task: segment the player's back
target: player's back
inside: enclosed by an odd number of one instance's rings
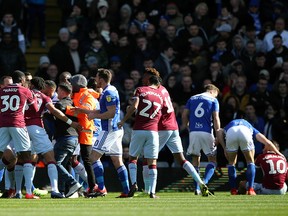
[[[281,189],[283,186],[287,177],[287,163],[286,159],[281,156],[271,152],[272,153],[268,152],[269,153],[259,155],[256,160],[255,163],[256,166],[261,167],[264,177],[263,175],[263,180],[262,184],[265,188],[270,189]]]
[[[231,127],[238,126],[242,126],[240,125],[247,127],[250,131],[252,136],[254,136],[260,132],[255,128],[247,121],[244,119],[235,119],[231,121],[224,127],[224,130],[227,132]]]
[[[177,123],[173,105],[168,91],[167,90],[164,86],[160,85],[159,90],[162,93],[163,97],[163,106],[161,110],[161,112],[162,114],[158,124],[158,130],[178,130],[178,125]]]
[[[0,127],[25,127],[24,113],[25,107],[27,103],[32,103],[33,99],[33,98],[32,94],[30,90],[22,86],[16,84],[12,84],[0,89],[0,119],[1,119],[0,123]]]
[[[32,125],[37,125],[41,127],[44,127],[42,119],[43,114],[47,104],[52,102],[51,98],[47,96],[41,92],[37,90],[32,90],[37,100],[38,111],[36,113],[29,105],[28,110],[25,111],[25,121],[27,126]]]
[[[219,112],[219,103],[217,99],[213,97],[206,93],[202,93],[202,94],[195,95],[191,97],[188,101],[185,108],[189,110],[189,127],[190,131],[199,131],[211,133],[212,129],[212,120],[213,112]]]
[[[163,105],[163,97],[161,92],[158,88],[156,89],[152,87],[148,86],[143,86],[145,87],[140,87],[136,89],[135,96],[140,98],[139,99],[139,103],[136,114],[135,118],[135,122],[133,128],[135,130],[145,130],[158,131],[158,123],[161,116],[161,109]]]
[[[114,116],[112,119],[102,119],[101,122],[102,130],[106,131],[110,131],[112,130],[114,131],[119,130],[117,124],[120,120],[120,100],[118,91],[115,86],[111,85],[108,85],[103,91],[100,97],[99,104],[100,102],[100,113],[103,113],[107,111],[108,110],[107,107],[110,106],[116,106],[116,108]]]

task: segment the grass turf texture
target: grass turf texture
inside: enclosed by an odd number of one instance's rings
[[[241,215],[249,216],[258,215],[263,216],[268,215],[287,216],[288,208],[288,195],[284,196],[272,195],[260,195],[254,196],[242,195],[232,196],[227,192],[217,192],[214,197],[210,197],[195,196],[192,192],[173,193],[167,192],[165,193],[158,193],[161,199],[151,199],[147,196],[142,196],[126,199],[115,199],[120,193],[110,193],[105,197],[101,197],[90,199],[85,198],[71,199],[50,199],[49,195],[38,200],[12,199],[0,199],[0,215],[43,216],[50,215],[48,216],[85,215],[90,215],[133,216],[154,216],[163,215],[167,216],[192,215],[196,216],[203,215],[210,215],[214,216],[219,215]]]

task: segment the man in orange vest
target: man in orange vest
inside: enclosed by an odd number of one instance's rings
[[[94,128],[94,124],[93,120],[89,120],[87,114],[82,113],[78,114],[71,109],[67,107],[66,114],[71,115],[77,116],[79,124],[84,128],[79,132],[78,138],[80,145],[80,154],[84,164],[85,169],[87,173],[87,178],[89,187],[88,194],[93,192],[93,190],[97,188],[95,181],[95,178],[91,163],[89,156],[91,152],[93,143],[92,142]],[[82,74],[78,74],[73,76],[70,80],[73,90],[73,102],[75,107],[77,107],[89,110],[96,110],[96,105],[95,100],[93,96],[89,91],[87,87],[87,80]]]

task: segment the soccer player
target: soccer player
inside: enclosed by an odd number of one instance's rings
[[[117,124],[121,128],[127,120],[131,117],[133,113],[137,110],[135,117],[135,122],[133,128],[129,152],[129,158],[130,162],[128,166],[129,170],[130,178],[132,185],[131,189],[129,193],[129,197],[133,197],[135,192],[138,190],[137,181],[137,162],[139,155],[143,153],[148,163],[150,186],[149,185],[150,198],[159,198],[155,194],[156,190],[157,176],[157,161],[159,149],[158,123],[161,116],[161,111],[164,99],[159,87],[160,83],[159,78],[159,72],[153,68],[146,68],[144,72],[142,81],[144,86],[136,89],[134,94],[133,103],[127,110],[127,112],[123,119]]]
[[[288,180],[287,163],[286,158],[282,156],[277,154],[273,151],[265,151],[260,155],[256,159],[255,164],[256,168],[261,168],[263,174],[263,178],[262,183],[254,183],[254,189],[256,194],[269,195],[285,195],[287,191],[287,186],[285,182]],[[239,184],[238,193],[241,194],[245,194],[247,187],[247,182],[242,180]],[[273,142],[273,143],[279,151],[279,146],[277,142]]]
[[[226,155],[228,162],[228,170],[229,182],[231,190],[231,195],[237,195],[238,193],[236,186],[236,179],[237,177],[235,165],[237,161],[237,155],[239,147],[243,153],[247,163],[247,167],[246,176],[248,184],[248,189],[246,193],[248,195],[256,195],[256,194],[253,188],[255,176],[255,165],[254,160],[255,148],[253,138],[265,145],[264,151],[271,150],[280,155],[284,157],[277,149],[270,140],[269,140],[249,123],[249,122],[243,119],[235,119],[229,123],[222,129],[218,130],[217,137],[224,150],[226,151]],[[271,163],[271,165],[275,165]]]
[[[159,145],[160,143],[159,152],[166,144],[172,153],[175,159],[182,167],[182,168],[186,170],[188,174],[190,174],[200,186],[202,195],[207,197],[209,192],[207,186],[203,182],[200,177],[198,173],[190,162],[186,160],[183,154],[183,149],[181,139],[179,134],[178,125],[176,119],[173,105],[168,91],[164,86],[160,85],[159,88],[163,96],[164,101],[163,106],[161,110],[162,114],[158,124],[159,136]],[[143,178],[145,185],[145,190],[147,191],[149,184],[149,172],[148,165],[144,164],[143,167]]]
[[[31,91],[23,86],[25,83],[25,74],[20,71],[16,71],[12,73],[13,84],[10,84],[0,90],[0,138],[0,157],[2,157],[3,152],[9,143],[13,141],[15,149],[18,155],[19,160],[23,161],[23,172],[26,184],[26,192],[25,199],[31,199],[38,198],[33,195],[31,190],[32,184],[33,171],[33,167],[31,163],[31,148],[30,141],[25,124],[24,114],[25,106],[28,105],[36,112],[38,110],[36,100]]]
[[[96,118],[101,119],[101,124],[102,130],[94,144],[92,152],[90,156],[91,160],[92,160],[94,172],[97,180],[98,188],[94,196],[105,196],[107,192],[104,182],[104,169],[101,161],[100,160],[103,154],[109,155],[116,170],[123,189],[122,193],[117,198],[127,198],[128,196],[129,188],[128,173],[122,159],[122,144],[123,130],[122,128],[118,128],[117,124],[120,120],[120,102],[119,95],[117,90],[114,86],[110,84],[112,77],[112,73],[107,69],[99,68],[96,77],[97,87],[103,89],[99,102],[100,104],[100,110],[95,109],[93,110],[84,110],[78,109],[78,111],[87,113],[90,120]]]
[[[2,160],[0,160],[0,168],[3,176],[5,170],[5,190],[1,197],[2,198],[12,198],[15,194],[15,187],[14,174],[14,170],[17,158],[16,157],[15,153],[12,149],[10,145],[4,150]],[[4,88],[4,87],[13,83],[13,81],[11,76],[2,76],[0,79],[0,88]],[[6,167],[6,169],[3,168]]]
[[[213,125],[215,131],[220,130],[219,103],[217,98],[219,91],[217,87],[212,84],[209,84],[204,87],[206,92],[192,96],[187,102],[182,114],[182,124],[181,129],[186,128],[189,121],[189,145],[186,153],[192,155],[192,163],[197,171],[199,172],[201,149],[207,157],[209,162],[206,167],[204,176],[203,180],[204,184],[207,184],[213,175],[216,165],[216,149],[215,140],[213,132]],[[201,193],[200,188],[197,182],[195,182],[195,194],[198,195]]]

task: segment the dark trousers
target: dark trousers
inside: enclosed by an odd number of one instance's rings
[[[80,144],[80,151],[81,157],[83,161],[85,169],[87,173],[87,178],[90,190],[91,189],[93,189],[95,185],[95,176],[93,171],[92,164],[90,160],[90,156],[92,149],[92,145],[88,145]]]

